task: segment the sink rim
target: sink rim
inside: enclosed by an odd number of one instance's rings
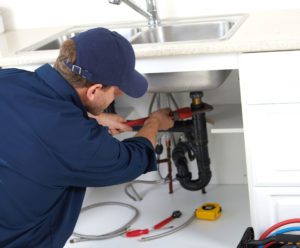
[[[242,20],[244,21],[249,15],[250,14],[243,13],[240,13],[236,14],[220,15],[212,16],[192,17],[188,18],[174,19],[169,19],[163,20],[161,25],[159,26],[163,26],[172,24],[177,25],[184,24],[201,23],[219,21],[226,21],[230,20],[236,22]]]
[[[16,55],[17,54],[25,52],[37,52],[52,51],[59,50],[59,48],[57,49],[52,49],[46,50],[48,49],[42,50],[38,50],[39,48],[44,46],[50,43],[61,39],[64,40],[68,39],[74,36],[73,33],[86,31],[86,30],[99,27],[101,27],[100,26],[93,26],[78,26],[72,27],[55,34],[48,37],[44,39],[31,45],[16,51]],[[111,26],[113,27],[104,27],[111,30],[116,31],[122,29],[127,29],[138,30],[136,34],[133,34],[129,39],[130,43],[132,38],[134,36],[142,32],[142,27],[138,26],[132,27],[119,26],[115,27]]]
[[[234,15],[228,15],[213,17],[209,17],[190,19],[181,20],[177,21],[173,21],[165,22],[161,25],[153,29],[158,29],[162,27],[176,27],[190,25],[198,25],[207,23],[228,22],[226,23],[232,22],[233,24],[226,34],[218,38],[204,39],[196,39],[172,41],[163,41],[147,42],[135,43],[134,41],[144,34],[151,33],[151,29],[147,29],[142,31],[142,32],[136,34],[131,40],[131,44],[134,45],[139,46],[149,44],[157,44],[172,43],[195,42],[204,42],[221,41],[230,39],[242,24],[244,23],[248,16],[248,14],[238,14]]]
[[[169,25],[159,26],[155,28],[149,29],[136,34],[134,38],[131,41],[131,45],[148,44],[176,43],[181,42],[193,42],[191,41],[201,42],[218,41],[222,40],[229,39],[234,32],[230,32],[235,25],[235,23],[228,21],[215,21],[211,22],[191,23],[182,23],[178,25]],[[197,35],[194,35],[194,38],[189,38],[183,39],[184,35],[180,37],[172,37],[172,33],[176,33],[182,31],[180,28],[190,29],[194,27],[195,31],[205,25],[214,25],[218,28],[224,25],[230,25],[231,27],[225,33],[215,37],[209,38],[205,38],[205,35],[197,38]],[[186,35],[190,36],[191,32],[188,32]],[[162,35],[164,37],[159,37]],[[222,29],[217,29],[220,30]]]
[[[192,25],[196,24],[205,23],[209,23],[221,21],[230,21],[234,22],[233,27],[227,32],[225,36],[217,39],[211,39],[201,40],[201,39],[181,41],[156,42],[150,43],[132,43],[136,38],[144,32],[146,32],[150,29],[143,23],[135,23],[134,21],[134,26],[130,25],[129,23],[116,25],[103,25],[103,27],[110,29],[139,29],[139,31],[133,35],[128,39],[133,46],[142,46],[148,44],[180,43],[193,41],[200,42],[206,42],[227,40],[232,37],[237,30],[244,22],[247,18],[249,14],[233,14],[231,15],[227,15],[196,17],[180,19],[167,19],[162,21],[161,27],[170,26]],[[39,48],[48,44],[49,43],[59,39],[64,36],[68,36],[68,35],[77,31],[81,32],[92,28],[101,27],[98,25],[89,25],[85,26],[73,26],[39,41],[31,45],[21,49],[15,52],[15,54],[18,54],[26,52],[38,52],[55,51],[60,49],[40,50],[36,50]]]

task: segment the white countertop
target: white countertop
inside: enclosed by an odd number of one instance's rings
[[[175,56],[186,55],[213,54],[238,53],[267,51],[296,50],[300,49],[300,30],[298,26],[300,22],[300,9],[291,10],[250,13],[244,22],[233,35],[229,40],[213,41],[167,42],[165,43],[133,45],[137,59],[146,58]],[[18,51],[44,39],[48,38],[72,27],[61,27],[59,28],[48,28],[38,29],[9,31],[0,35],[0,66],[11,66],[37,64],[50,63],[54,62],[58,54],[58,50],[23,52],[15,53]]]

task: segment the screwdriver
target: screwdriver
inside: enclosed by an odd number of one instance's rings
[[[169,227],[165,227],[160,229],[154,229],[154,227],[150,228],[143,229],[139,229],[128,231],[125,233],[126,238],[127,237],[137,237],[143,235],[148,234],[153,231],[168,229],[170,229],[174,227],[172,226],[167,226]]]
[[[179,218],[182,214],[179,210],[172,212],[172,215],[160,222],[155,225],[151,228],[143,229],[132,230],[125,233],[125,236],[128,237],[137,237],[142,235],[149,234],[150,231],[166,229],[173,228],[173,226],[171,226],[163,228],[164,226],[176,218]]]

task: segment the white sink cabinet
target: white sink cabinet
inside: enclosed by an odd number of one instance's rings
[[[254,228],[257,237],[269,227],[280,221],[291,218],[299,218],[300,214],[300,151],[299,147],[300,131],[300,51],[279,51],[277,52],[268,52],[236,54],[185,56],[158,58],[139,60],[137,65],[141,70],[146,72],[202,70],[233,69],[238,69],[241,97],[243,128],[234,129],[237,122],[232,122],[233,127],[222,130],[229,137],[233,130],[243,131],[245,139],[244,143],[245,147],[250,208],[251,224]],[[216,128],[212,133],[218,133],[220,129]],[[216,151],[209,151],[217,157]],[[217,122],[214,127],[219,127]],[[228,110],[228,119],[230,115]]]
[[[283,220],[291,218],[299,218],[300,214],[300,157],[299,153],[300,123],[300,72],[299,68],[300,60],[300,51],[289,51],[285,52],[275,52],[244,54],[240,55],[239,64],[239,69],[245,142],[248,176],[248,182],[250,197],[251,220],[257,234],[261,234],[265,230],[272,225]]]
[[[137,58],[136,69],[143,73],[149,73],[235,69],[235,76],[225,82],[220,88],[204,93],[204,99],[216,108],[208,115],[215,121],[215,125],[208,124],[209,134],[209,150],[213,175],[210,188],[207,195],[192,193],[181,189],[172,196],[168,197],[167,186],[162,188],[160,194],[156,191],[145,198],[145,202],[152,198],[150,205],[144,202],[144,217],[147,206],[151,211],[157,207],[156,200],[160,205],[160,209],[164,209],[163,198],[166,202],[165,207],[173,206],[174,202],[191,209],[199,202],[219,199],[224,209],[223,215],[218,223],[218,228],[206,229],[201,230],[203,237],[199,234],[191,236],[199,224],[188,227],[186,231],[155,241],[156,247],[164,247],[171,241],[175,247],[205,247],[228,248],[236,247],[246,227],[250,225],[254,227],[257,237],[271,225],[288,218],[295,218],[300,216],[300,154],[299,150],[300,128],[300,51],[290,51],[286,52],[268,52],[241,54],[212,54],[188,55],[163,57]],[[84,205],[101,201],[120,199],[125,200],[122,185],[107,189],[103,188],[88,190]],[[130,247],[139,247],[139,243],[117,238],[105,241],[105,247],[115,247],[120,244]],[[149,109],[145,98],[140,100],[141,104],[137,106],[126,98],[121,106],[131,105],[138,108],[145,104],[144,109]],[[77,247],[98,247],[102,242],[81,243]],[[148,216],[148,220],[161,219],[159,210],[155,218],[152,211]],[[24,66],[21,68],[32,70],[38,66]],[[146,116],[147,112],[140,110],[138,117]],[[153,247],[153,242],[142,244],[146,247]],[[145,227],[150,224],[145,222],[139,226]],[[231,97],[239,99],[232,104]],[[190,104],[188,96],[183,102]],[[67,244],[65,248],[76,246]],[[229,88],[230,80],[234,81]],[[248,183],[248,193],[246,187]],[[184,196],[184,201],[180,200]]]

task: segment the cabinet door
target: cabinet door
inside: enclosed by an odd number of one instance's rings
[[[287,219],[295,218],[299,218],[300,214],[300,187],[284,187],[280,188],[274,187],[255,187],[253,191],[254,195],[251,208],[252,210],[252,222],[254,228],[256,232],[256,237],[258,237],[267,229],[271,226],[277,223]]]
[[[300,139],[300,104],[275,104],[271,105],[259,105],[247,106],[247,114],[244,119],[245,124],[244,133],[245,131],[246,148],[248,168],[250,168],[252,181],[255,186],[269,185],[278,186],[289,186],[294,185],[300,186],[300,147],[299,143]]]
[[[287,103],[300,103],[300,51],[290,51],[288,52],[277,52],[259,53],[245,54],[241,55],[239,61],[240,65],[240,69],[239,71],[241,83],[242,95],[246,104]]]

